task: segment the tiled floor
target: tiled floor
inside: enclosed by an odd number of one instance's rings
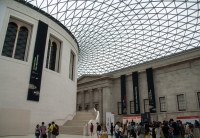
[[[97,136],[96,135],[92,136],[87,136],[73,135],[69,135],[60,134],[60,135],[56,137],[58,138],[97,138]],[[14,136],[0,137],[3,138],[34,138],[36,137],[32,134],[31,134],[27,136]],[[107,138],[116,138],[114,136],[110,136]]]

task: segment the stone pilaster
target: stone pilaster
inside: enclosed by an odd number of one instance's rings
[[[102,88],[98,88],[97,90],[99,91],[99,116],[100,114],[99,122],[102,123],[103,123],[103,101],[102,92]]]
[[[110,110],[111,102],[111,87],[109,86],[105,87],[102,89],[102,100],[103,98],[102,103],[102,110],[103,108],[102,113],[102,123],[105,124],[106,122],[106,112],[112,112],[111,108]]]
[[[94,103],[93,90],[91,89],[89,90],[90,96],[90,109],[93,109],[94,108],[93,103]]]
[[[83,111],[85,107],[85,98],[84,91],[79,92],[81,93],[81,105],[82,109],[81,110]]]

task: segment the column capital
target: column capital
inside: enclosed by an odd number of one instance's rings
[[[84,91],[80,91],[81,94],[84,94]]]
[[[103,88],[101,87],[97,88],[98,91],[101,92]]]
[[[93,93],[91,92],[94,90],[90,89],[88,91],[89,93]]]

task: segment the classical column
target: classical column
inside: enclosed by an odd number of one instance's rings
[[[95,108],[93,106],[94,99],[93,94],[93,90],[91,89],[89,90],[90,96],[90,109],[91,109]]]
[[[82,106],[81,110],[84,111],[85,107],[85,100],[84,91],[79,92],[81,93],[81,108]]]
[[[103,123],[103,106],[102,102],[103,104],[102,93],[102,88],[98,88],[97,90],[99,91],[99,116],[100,114],[99,122],[102,123]]]

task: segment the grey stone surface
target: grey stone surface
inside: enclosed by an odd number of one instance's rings
[[[140,105],[140,109],[141,113],[144,113],[144,99],[148,99],[148,93],[146,73],[146,69],[152,67],[153,69],[153,73],[155,93],[156,105],[157,113],[151,115],[153,120],[157,120],[161,121],[165,119],[166,120],[172,118],[176,119],[177,116],[181,116],[200,115],[200,109],[197,96],[197,92],[200,92],[200,49],[196,50],[197,51],[183,53],[155,61],[150,62],[130,68],[124,69],[107,74],[103,74],[102,76],[97,75],[95,80],[94,74],[90,81],[89,76],[85,76],[87,81],[78,82],[78,91],[84,90],[87,91],[91,88],[93,91],[93,97],[88,97],[89,99],[93,98],[95,103],[100,103],[102,106],[102,110],[100,106],[100,108],[102,123],[105,123],[105,112],[115,112],[115,121],[121,121],[122,117],[127,116],[133,116],[137,114],[130,114],[130,101],[133,101],[133,93],[132,78],[131,73],[135,71],[139,71],[138,77],[139,87]],[[128,111],[126,115],[118,115],[118,108],[117,103],[121,101],[121,91],[120,76],[126,73],[126,82],[127,104],[127,111]],[[186,109],[185,111],[179,111],[177,103],[177,95],[184,94],[185,97]],[[159,97],[165,97],[166,103],[166,112],[161,112],[160,109]],[[98,88],[102,88],[102,98],[95,93]],[[84,80],[84,76],[80,79]],[[87,96],[87,92],[85,93]]]

